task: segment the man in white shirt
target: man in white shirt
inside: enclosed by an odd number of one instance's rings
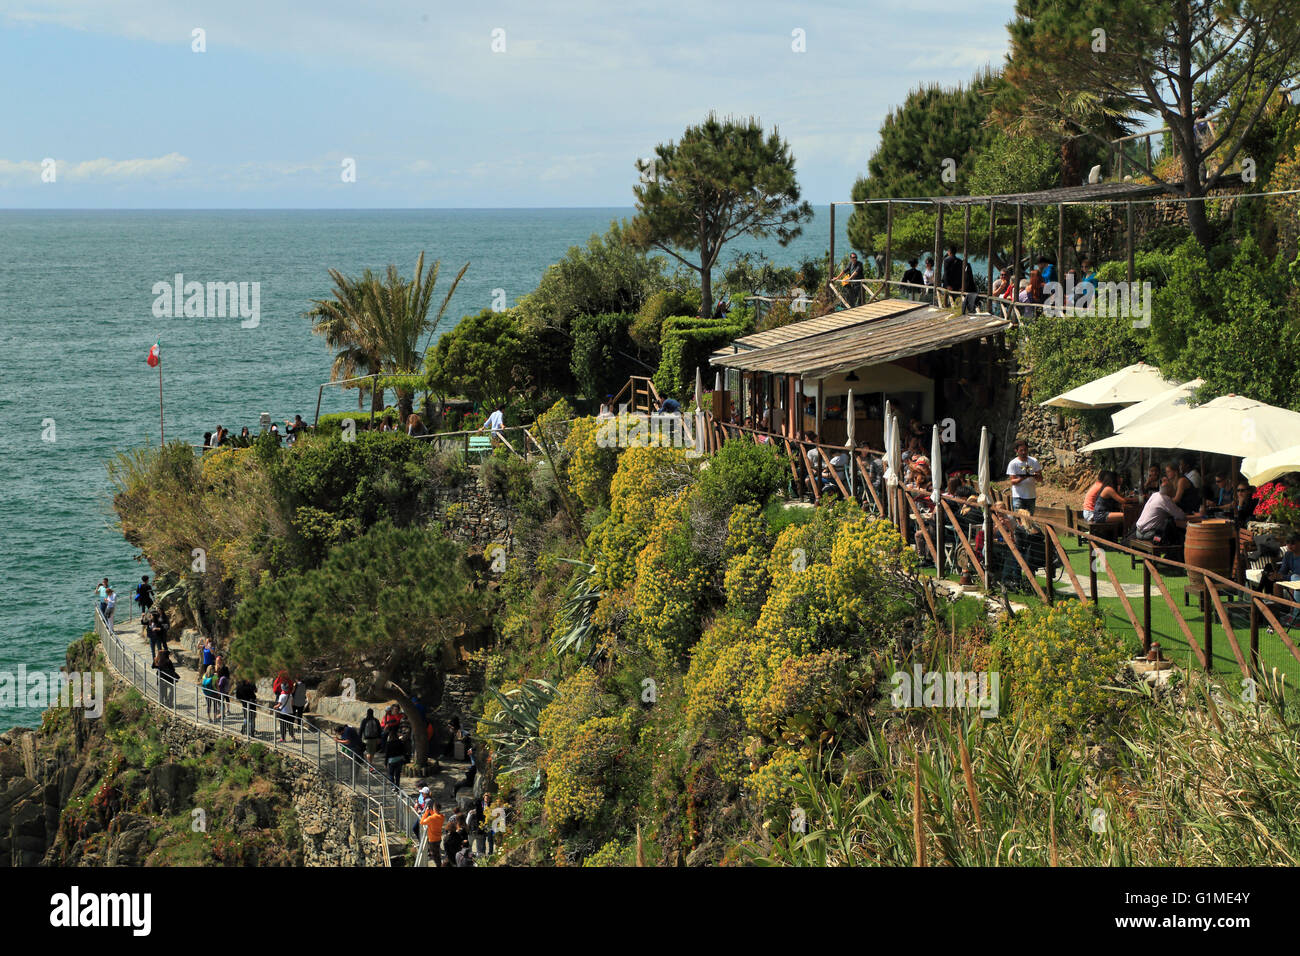
[[[1181,536],[1181,525],[1185,525],[1186,514],[1172,499],[1174,489],[1172,484],[1167,480],[1162,482],[1159,490],[1151,494],[1143,508],[1136,525],[1135,536],[1143,540],[1161,539],[1161,543],[1176,543]]]
[[[482,430],[490,427],[494,433],[499,431],[504,427],[503,414],[501,407],[497,407],[488,417],[480,428]]]
[[[1036,484],[1041,475],[1041,465],[1037,459],[1029,455],[1029,444],[1023,440],[1018,440],[1014,447],[1016,455],[1007,465],[1007,476],[1012,486],[1012,510],[1022,509],[1033,514],[1036,502]]]

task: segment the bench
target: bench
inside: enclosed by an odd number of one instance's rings
[[[1135,551],[1148,553],[1154,557],[1164,557],[1178,561],[1182,561],[1182,544],[1158,543],[1152,540],[1140,539],[1130,535],[1122,543],[1127,547]],[[1136,569],[1137,555],[1130,555],[1131,571]]]
[[[1075,510],[1071,512],[1072,525],[1077,532],[1090,534],[1098,538],[1118,543],[1121,536],[1123,521],[1092,522],[1084,518],[1082,510]]]
[[[492,440],[490,436],[486,435],[469,435],[468,440],[467,451],[470,453],[486,454],[492,452]]]

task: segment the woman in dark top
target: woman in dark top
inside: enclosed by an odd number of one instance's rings
[[[165,705],[170,707],[173,697],[175,684],[178,679],[178,674],[175,667],[170,658],[169,652],[164,648],[158,652],[151,667],[159,672],[159,693],[160,699]]]
[[[384,750],[388,774],[394,785],[400,786],[402,768],[406,760],[408,752],[407,745],[395,729],[389,732],[385,744]]]
[[[1252,519],[1255,511],[1256,503],[1254,499],[1254,488],[1245,482],[1240,482],[1236,487],[1236,492],[1232,510],[1236,525],[1239,529],[1245,528],[1247,523]]]

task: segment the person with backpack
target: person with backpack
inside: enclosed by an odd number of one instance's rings
[[[466,841],[462,823],[459,818],[455,818],[452,823],[451,828],[446,837],[444,843],[447,859],[450,865],[459,865],[457,857],[461,850],[466,845]]]
[[[286,732],[290,740],[296,741],[297,737],[292,724],[293,717],[292,710],[292,697],[283,684],[275,705],[279,730],[279,738],[281,742],[286,741]]]
[[[369,708],[359,727],[361,738],[365,747],[367,762],[373,767],[373,758],[379,750],[383,738],[382,727],[379,721],[374,715],[373,708]]]
[[[253,682],[243,677],[237,684],[235,690],[235,699],[243,705],[243,723],[241,727],[241,734],[251,737],[255,736],[256,704],[256,688]]]
[[[153,590],[150,584],[148,575],[143,575],[141,583],[137,587],[134,599],[140,608],[141,612],[141,623],[145,623],[145,617],[151,609],[153,604]]]
[[[214,722],[214,716],[219,706],[219,700],[217,696],[215,667],[207,664],[202,673],[199,682],[203,690],[207,718],[210,722]]]
[[[428,836],[427,847],[428,854],[435,867],[442,866],[441,844],[445,819],[440,811],[440,805],[436,800],[421,818],[421,822],[426,828]]]
[[[294,716],[301,722],[307,705],[307,689],[305,683],[299,679],[294,685],[291,693],[293,712]]]

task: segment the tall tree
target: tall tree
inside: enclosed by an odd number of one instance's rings
[[[1085,0],[1067,5],[1051,0],[1017,0],[1015,17],[1008,26],[1011,44],[1004,76],[1019,92],[1026,111],[1059,116],[1072,100],[1160,119],[1168,128],[1180,179],[1163,178],[1139,159],[1136,165],[1176,194],[1195,201],[1208,194],[1237,159],[1244,142],[1281,84],[1295,73],[1300,52],[1300,21],[1290,0]],[[1207,247],[1211,238],[1203,201],[1187,202],[1189,224],[1198,241]],[[1198,135],[1196,112],[1200,109],[1220,111],[1212,126]],[[1088,135],[1105,140],[1106,131],[1093,128]]]
[[[348,278],[335,269],[328,270],[334,284],[333,298],[315,300],[307,315],[314,320],[313,331],[323,336],[336,353],[330,379],[336,381],[362,374],[386,373],[397,392],[400,412],[405,419],[413,408],[413,388],[427,343],[421,348],[421,339],[435,330],[467,269],[468,263],[457,274],[434,317],[429,312],[440,269],[440,261],[435,261],[426,275],[424,268],[424,252],[419,253],[413,278],[409,282],[401,277],[395,265],[390,264],[382,278],[367,269],[359,279]],[[375,408],[382,408],[385,383],[382,379],[371,400]]]
[[[947,89],[934,84],[911,91],[902,105],[889,113],[879,131],[879,144],[867,163],[867,175],[856,180],[851,195],[854,201],[964,194],[971,170],[970,159],[991,142],[995,131],[988,127],[989,91],[997,80],[989,70],[977,74],[970,84]],[[867,253],[882,252],[887,209],[882,205],[855,207],[847,226],[851,246]],[[907,236],[933,235],[933,210],[927,207],[912,211],[905,207],[895,207],[895,230]],[[944,182],[945,170],[951,170],[952,180]]]
[[[628,236],[639,248],[658,248],[699,274],[701,291],[700,316],[709,316],[712,309],[712,271],[726,242],[743,235],[762,237],[774,234],[783,247],[795,238],[812,215],[811,205],[801,200],[790,145],[774,130],[766,134],[759,120],[722,119],[711,113],[703,123],[686,129],[680,141],[657,145],[655,160],[637,162],[643,181],[634,188],[638,214],[628,228]]]
[[[233,663],[266,674],[278,668],[298,669],[310,663],[368,675],[375,693],[393,696],[411,722],[416,764],[425,763],[428,743],[425,720],[409,695],[410,679],[440,664],[445,644],[482,625],[484,606],[460,548],[433,530],[382,525],[331,550],[321,567],[262,584],[238,607],[230,652]]]
[[[455,328],[441,337],[435,347],[428,352],[425,359],[426,384],[430,390],[441,395],[461,395],[473,401],[493,406],[507,402],[509,398],[530,385],[533,335],[519,324],[512,313],[484,310],[477,315],[464,317]]]

